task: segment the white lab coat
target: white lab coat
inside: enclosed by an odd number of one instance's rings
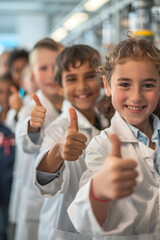
[[[82,186],[79,190],[74,200],[68,210],[70,218],[75,227],[78,231],[91,236],[94,236],[94,239],[103,240],[156,240],[160,239],[160,193],[159,189],[160,185],[160,176],[153,166],[153,161],[154,151],[142,143],[137,140],[127,124],[120,116],[117,112],[111,122],[111,127],[101,132],[101,134],[93,139],[88,147],[86,157],[87,170],[83,175],[81,181]],[[99,170],[102,167],[107,155],[110,152],[111,146],[108,136],[112,132],[116,133],[119,137],[121,141],[121,152],[123,158],[131,158],[137,161],[138,165],[137,169],[139,173],[137,180],[137,184],[132,195],[128,197],[115,201],[111,201],[108,216],[102,228],[98,223],[93,213],[89,198],[91,179]],[[160,158],[160,151],[159,149],[157,157]],[[160,127],[160,120],[159,125]]]
[[[15,236],[15,240],[22,240],[20,239],[27,240],[34,239],[34,240],[38,239],[37,232],[38,234],[39,215],[43,200],[33,183],[33,178],[34,162],[38,153],[40,145],[42,141],[43,137],[43,130],[50,122],[56,118],[59,114],[53,105],[43,93],[41,90],[37,90],[37,94],[41,102],[46,109],[47,110],[45,120],[42,128],[41,129],[41,133],[38,139],[37,144],[34,144],[31,140],[28,135],[28,122],[30,114],[35,104],[33,100],[29,103],[21,110],[23,111],[21,115],[25,114],[26,120],[22,121],[23,116],[19,116],[20,121],[17,125],[16,130],[16,140],[17,144],[20,149],[20,154],[18,158],[18,168],[17,170],[20,174],[19,185],[19,189],[20,194],[19,195],[20,197],[16,203],[19,209],[17,220],[17,224]]]
[[[84,158],[85,150],[78,160],[73,162],[65,161],[60,170],[60,177],[56,178],[50,183],[43,186],[38,183],[37,178],[35,178],[35,183],[43,196],[54,197],[50,199],[45,199],[41,211],[40,219],[39,236],[40,240],[48,239],[49,233],[51,232],[49,239],[60,240],[68,240],[86,240],[90,238],[81,234],[77,233],[70,220],[67,213],[67,209],[69,205],[73,199],[78,189],[79,185],[79,180],[82,174],[86,170],[86,166],[84,162]],[[68,127],[70,122],[69,117],[68,110],[71,105],[64,111],[46,130],[44,140],[41,147],[40,153],[36,160],[36,168],[37,168],[42,159],[58,140],[63,137]],[[87,144],[88,144],[93,136],[98,134],[99,130],[94,127],[81,113],[77,111],[78,117],[78,121],[79,131],[85,135],[88,139]],[[108,121],[105,121],[105,124],[108,124]]]
[[[20,169],[21,169],[20,165],[21,161],[20,162],[21,158],[20,156],[21,154],[20,148],[19,150],[17,143],[16,145],[16,153],[14,165],[13,174],[13,179],[11,193],[10,197],[9,212],[9,221],[12,223],[17,223],[17,218],[19,210],[20,188],[20,179],[21,173]],[[8,114],[7,115],[7,126],[11,127],[12,130],[15,134],[15,130],[17,122],[14,120],[17,113],[14,109],[10,109]],[[28,108],[24,113],[24,109],[26,110],[26,108],[32,99],[31,100],[31,96],[27,95],[26,95],[24,99],[24,105],[20,111],[18,115],[21,119],[22,120],[26,118],[26,112],[28,115]]]

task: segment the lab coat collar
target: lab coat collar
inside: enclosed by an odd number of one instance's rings
[[[69,121],[69,108],[71,107],[75,108],[78,118],[78,123],[79,129],[90,129],[94,130],[93,129],[98,133],[97,131],[100,131],[97,128],[92,125],[84,115],[71,104],[68,100],[64,100],[62,107],[62,111],[65,115],[66,113],[66,115]]]
[[[41,102],[42,100],[42,105],[47,109],[53,109],[54,108],[55,109],[53,105],[49,99],[45,96],[41,89],[39,89],[36,93],[40,100]]]
[[[119,137],[122,143],[123,142],[127,142],[131,143],[132,142],[136,142],[134,143],[138,142],[138,141],[134,135],[126,122],[120,115],[118,112],[115,112],[115,113],[111,121],[112,128],[114,133],[116,133]]]

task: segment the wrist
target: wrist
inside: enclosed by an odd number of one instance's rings
[[[112,200],[106,196],[103,194],[101,194],[105,192],[104,191],[100,189],[100,187],[102,184],[103,179],[100,178],[100,180],[98,176],[96,176],[92,179],[91,183],[89,195],[91,199],[93,199],[95,201],[105,203],[105,202],[109,202]]]
[[[31,126],[30,121],[28,123],[28,133],[36,133],[40,131],[40,127],[35,127]]]
[[[45,166],[45,170],[43,169],[45,171],[50,173],[54,173],[58,171],[58,170],[61,166],[64,161],[61,157],[59,153],[59,148],[58,144],[55,144],[53,148],[49,150],[45,157],[43,162]]]
[[[96,197],[91,190],[90,188],[89,196],[93,199],[98,202],[105,202],[103,203],[109,202],[112,200],[110,199],[104,199]]]

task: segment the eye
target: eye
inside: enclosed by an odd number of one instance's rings
[[[155,86],[153,84],[147,83],[145,85],[144,83],[144,88],[154,88]]]
[[[41,71],[46,71],[47,69],[47,67],[45,66],[43,66],[39,68]]]
[[[120,83],[119,85],[120,87],[124,87],[125,88],[130,87],[130,84],[128,83]]]
[[[86,76],[88,77],[86,78],[92,79],[96,77],[96,75],[94,74],[90,74]]]
[[[66,82],[72,82],[76,81],[76,78],[72,77],[74,78],[68,78],[67,77]]]

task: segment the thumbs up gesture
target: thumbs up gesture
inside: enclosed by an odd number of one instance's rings
[[[38,132],[40,127],[42,126],[45,118],[46,109],[43,107],[37,95],[35,94],[33,94],[32,97],[35,102],[36,105],[34,107],[31,113],[31,117],[29,123],[29,132]]]
[[[118,199],[131,195],[136,184],[136,178],[138,175],[138,173],[135,168],[136,168],[137,164],[135,160],[129,158],[123,159],[121,155],[121,144],[119,139],[116,134],[112,134],[110,135],[110,139],[112,146],[111,151],[106,160],[103,167],[93,179],[93,191],[95,196],[102,199]]]
[[[23,105],[23,103],[22,99],[19,94],[18,91],[18,90],[15,86],[11,86],[10,90],[11,92],[11,96],[9,98],[9,104],[10,108],[11,108],[17,111],[18,112],[19,112]]]
[[[70,119],[70,123],[65,136],[61,149],[61,153],[60,154],[63,160],[73,161],[77,160],[82,153],[85,148],[86,148],[86,144],[85,144],[87,140],[86,136],[78,131],[78,121],[77,114],[74,108],[70,108],[69,111]]]

